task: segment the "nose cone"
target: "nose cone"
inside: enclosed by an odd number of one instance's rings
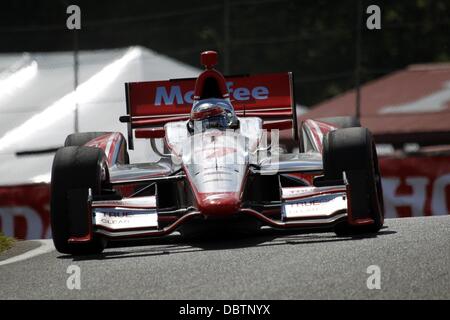
[[[211,216],[221,216],[235,214],[239,210],[240,204],[240,200],[239,193],[235,192],[225,192],[221,193],[199,193],[199,204],[198,202],[199,209],[203,214]]]

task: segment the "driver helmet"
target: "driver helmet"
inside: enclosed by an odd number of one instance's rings
[[[202,132],[208,129],[214,129],[225,130],[232,127],[236,121],[236,117],[231,104],[224,99],[203,99],[205,100],[200,100],[193,106],[190,117],[191,128],[195,131]]]

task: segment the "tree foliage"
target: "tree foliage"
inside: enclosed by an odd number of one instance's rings
[[[294,71],[296,83],[296,95],[300,103],[309,106],[335,95],[354,86],[357,19],[358,11],[357,0],[332,1],[318,0],[299,1],[293,0],[228,0],[229,10],[229,44],[224,41],[226,18],[224,6],[227,0],[212,2],[198,1],[159,1],[133,0],[126,1],[85,0],[69,2],[80,6],[82,13],[82,28],[79,39],[80,49],[94,49],[142,45],[190,64],[198,66],[199,52],[206,49],[213,49],[223,52],[228,47],[230,60],[229,74],[283,71]],[[361,79],[366,81],[414,63],[450,61],[450,2],[446,0],[372,1],[362,0],[362,41],[361,45],[362,59]],[[3,2],[0,17],[0,52],[72,50],[72,33],[65,28],[67,1],[12,0]],[[371,3],[381,7],[381,30],[368,30],[365,26],[368,15],[365,10]]]

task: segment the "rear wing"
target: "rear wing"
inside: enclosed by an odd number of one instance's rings
[[[175,79],[164,81],[134,82],[125,83],[127,115],[120,117],[120,121],[128,124],[128,148],[133,149],[133,129],[162,127],[166,122],[188,120],[191,111],[196,77],[187,79]],[[293,92],[293,76],[291,72],[284,73],[231,76],[225,78],[231,101],[238,117],[260,117],[265,123],[274,124],[281,121],[291,121],[290,127],[297,128],[297,118]],[[294,136],[296,140],[297,130],[294,130]]]

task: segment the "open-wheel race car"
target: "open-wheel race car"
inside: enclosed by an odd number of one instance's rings
[[[54,245],[59,252],[71,254],[100,253],[105,247],[108,240],[159,237],[178,231],[187,235],[202,226],[207,227],[211,225],[256,228],[267,226],[278,229],[295,228],[299,229],[320,228],[334,229],[338,236],[378,232],[383,224],[384,216],[381,184],[375,145],[370,132],[351,117],[298,120],[293,95],[293,77],[291,73],[231,76],[225,77],[213,67],[217,64],[217,53],[211,50],[201,53],[201,61],[206,69],[195,79],[176,79],[164,81],[126,83],[127,114],[119,119],[128,126],[127,139],[119,132],[99,132],[77,133],[68,136],[63,147],[58,150],[53,161],[51,187],[51,222]],[[134,149],[133,138],[148,139],[157,159],[144,163],[130,163],[128,149]],[[288,151],[279,140],[278,130],[291,130],[291,140],[297,147]],[[163,141],[163,148],[157,143]]]

